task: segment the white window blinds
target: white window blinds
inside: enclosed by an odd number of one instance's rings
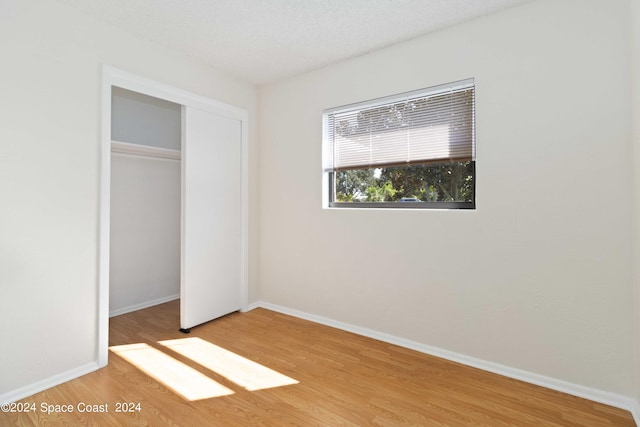
[[[326,172],[365,168],[376,168],[456,161],[475,160],[475,117],[474,80],[470,79],[445,85],[324,111],[325,139],[324,168]]]

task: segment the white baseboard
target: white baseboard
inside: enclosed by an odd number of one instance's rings
[[[180,298],[180,294],[175,294],[169,296],[129,306],[113,310],[109,312],[109,317],[112,317],[128,313],[150,307],[171,301],[175,300]]]
[[[255,302],[248,304],[245,310],[243,310],[243,312],[247,312],[257,308],[266,308],[268,309],[267,305],[269,305],[269,303],[258,301],[259,302]],[[274,310],[272,311],[276,311],[278,310]]]
[[[11,403],[64,383],[97,370],[99,367],[97,362],[91,362],[81,366],[46,379],[12,391],[0,395],[0,404],[5,403]]]
[[[247,311],[260,307],[284,314],[307,320],[406,348],[504,376],[558,391],[608,405],[630,411],[633,416],[636,425],[640,426],[640,404],[635,399],[614,393],[583,386],[565,381],[518,369],[420,343],[392,335],[338,321],[328,318],[262,301],[258,301],[249,305]]]
[[[630,408],[622,408],[630,411],[634,419],[636,426],[640,426],[640,403],[637,401],[635,401],[632,409]]]

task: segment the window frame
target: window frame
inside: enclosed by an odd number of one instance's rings
[[[353,209],[420,209],[461,210],[476,210],[476,125],[475,102],[475,78],[467,79],[430,87],[378,98],[324,110],[322,118],[322,150],[323,172],[323,208]],[[414,97],[431,96],[457,89],[462,87],[469,87],[473,89],[473,99],[471,123],[472,129],[472,152],[471,165],[473,178],[472,183],[472,191],[473,197],[472,201],[446,201],[424,202],[341,202],[335,201],[335,186],[336,170],[327,170],[327,157],[333,150],[333,143],[330,139],[329,132],[329,115],[345,111],[359,109],[374,108],[400,102],[404,99]],[[441,165],[456,162],[455,161],[434,163]]]

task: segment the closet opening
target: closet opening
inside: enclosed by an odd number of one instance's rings
[[[247,110],[104,65],[102,69],[102,108],[98,301],[97,332],[98,367],[107,366],[109,355],[109,326],[111,317],[166,303],[174,308],[179,305],[179,318],[171,320],[177,329],[185,331],[234,311],[248,310],[248,114]]]
[[[109,316],[112,317],[178,299],[180,294],[181,138],[181,105],[165,100],[117,87],[112,87],[111,96],[111,178],[109,296]]]

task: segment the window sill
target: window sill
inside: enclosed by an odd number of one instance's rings
[[[389,209],[400,210],[475,210],[475,202],[386,202],[369,203],[365,202],[330,202],[328,208],[331,209],[364,209],[387,210]]]

